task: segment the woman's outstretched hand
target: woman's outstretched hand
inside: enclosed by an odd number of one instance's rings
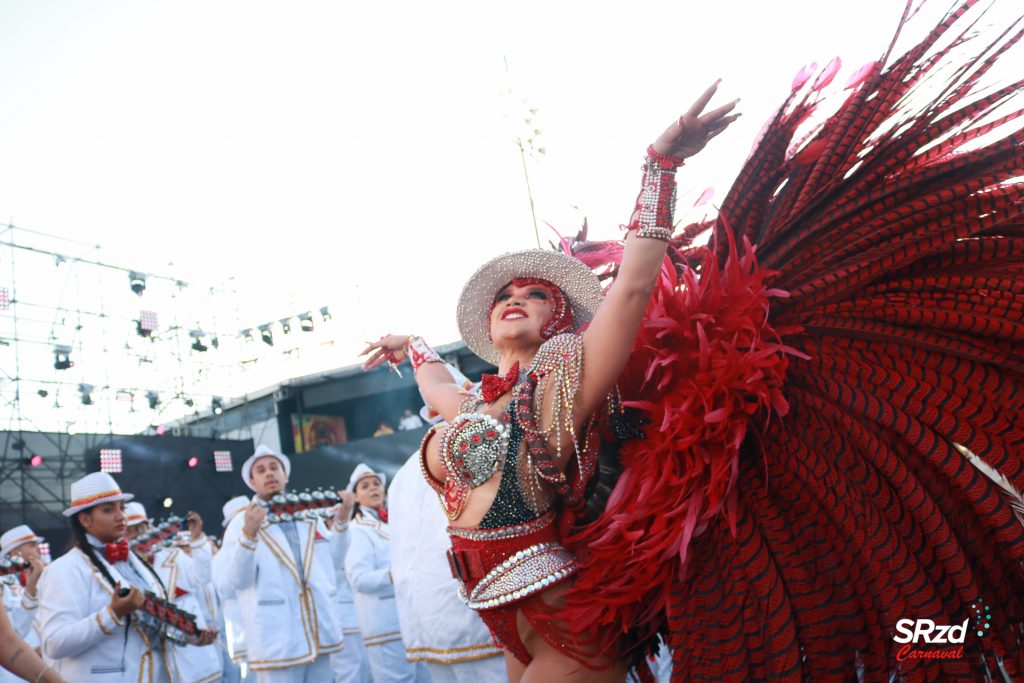
[[[365,372],[388,362],[399,363],[405,359],[405,348],[409,341],[410,337],[406,335],[386,335],[376,342],[367,342],[367,347],[358,355],[363,356],[371,354],[363,364],[362,368]]]
[[[690,157],[702,150],[709,141],[723,131],[741,115],[730,113],[739,101],[738,99],[706,113],[702,113],[716,92],[720,81],[717,81],[696,100],[693,105],[664,131],[652,145],[655,152],[679,159]]]

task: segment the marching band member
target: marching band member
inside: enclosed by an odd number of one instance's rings
[[[197,622],[214,626],[201,606],[202,594],[201,584],[209,581],[211,556],[202,529],[202,520],[196,513],[191,512],[186,516],[191,539],[187,542],[195,554],[190,556],[179,547],[156,547],[150,561],[169,597],[182,609],[197,616]],[[188,645],[172,643],[164,651],[169,678],[176,683],[206,683],[222,680],[222,661],[220,651],[215,647]],[[126,535],[130,542],[148,530],[150,523],[143,505],[136,502],[130,502],[125,505]]]
[[[62,675],[76,682],[93,681],[132,683],[153,683],[167,680],[164,652],[165,646],[159,631],[145,624],[133,613],[144,605],[146,592],[164,596],[163,586],[154,568],[130,551],[127,543],[124,504],[133,494],[123,493],[115,480],[107,473],[97,471],[71,484],[71,504],[63,513],[70,520],[73,542],[72,548],[47,568],[39,584],[39,620],[44,656],[56,660],[52,666]],[[203,631],[201,643],[213,642],[213,632]]]
[[[385,475],[374,471],[361,462],[352,473],[348,487],[354,494],[356,502],[350,527],[349,547],[345,563],[345,571],[353,589],[357,612],[373,680],[397,683],[430,679],[424,666],[408,661],[402,642],[391,572],[389,533],[384,498]]]
[[[425,663],[434,683],[504,683],[507,677],[502,651],[493,643],[487,628],[479,616],[459,598],[457,581],[453,577],[445,554],[450,540],[445,532],[446,520],[434,492],[426,483],[419,470],[419,455],[417,451],[402,467],[395,476],[389,492],[389,527],[391,532],[392,570],[402,637],[408,659]]]
[[[240,610],[234,588],[228,579],[227,569],[233,555],[233,547],[225,544],[212,558],[212,578],[221,608],[224,625],[223,637],[228,661],[224,663],[225,683],[234,683],[240,680],[249,680],[248,676],[243,677],[240,668],[244,667],[247,673],[245,638],[240,615]],[[247,508],[251,500],[246,496],[236,496],[224,504],[222,508],[223,518],[222,527],[226,528],[232,519]]]
[[[224,544],[233,554],[228,565],[228,579],[235,589],[241,610],[247,645],[248,663],[261,683],[294,682],[321,683],[332,679],[330,655],[343,649],[343,638],[335,613],[336,590],[330,542],[344,543],[344,535],[333,535],[319,518],[269,523],[266,509],[262,505],[284,491],[291,469],[290,459],[261,444],[242,466],[242,479],[256,494],[243,514],[236,516],[228,525]]]
[[[39,551],[39,545],[44,539],[35,534],[28,525],[19,525],[5,532],[0,538],[0,559],[21,560],[30,563],[26,570],[17,574],[3,577],[0,587],[3,604],[15,632],[29,647],[34,648],[40,644],[37,631],[33,628],[38,606],[37,585],[45,565]],[[19,680],[15,675],[0,668],[0,683]]]
[[[352,590],[346,575],[344,565],[348,546],[347,541],[343,544],[339,543],[332,544],[332,553],[334,561],[337,590],[337,613],[344,637],[344,650],[332,655],[332,667],[334,671],[334,683],[370,683],[369,665],[356,612]],[[353,494],[347,490],[338,492],[342,502],[336,507],[335,514],[327,521],[333,534],[347,536],[349,521],[354,504]]]

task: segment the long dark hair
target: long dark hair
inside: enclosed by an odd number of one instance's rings
[[[112,588],[116,588],[117,584],[107,569],[105,564],[99,560],[95,550],[86,537],[87,532],[78,518],[79,512],[69,518],[71,536],[68,549],[77,548],[83,552],[93,566],[105,579]],[[154,568],[145,560],[133,551],[131,551],[140,561],[155,579],[157,583],[166,595],[166,588]]]

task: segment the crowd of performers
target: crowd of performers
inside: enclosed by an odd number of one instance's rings
[[[654,656],[668,654],[672,680],[897,681],[1014,681],[1024,677],[1024,142],[1023,81],[994,82],[991,71],[1024,36],[1019,23],[986,33],[980,2],[961,0],[923,38],[899,53],[900,34],[923,3],[909,2],[897,36],[881,58],[853,73],[831,114],[818,113],[839,64],[798,74],[791,95],[770,119],[715,218],[681,227],[674,222],[676,170],[735,120],[735,101],[707,111],[716,83],[648,147],[639,195],[623,241],[588,243],[585,230],[555,248],[504,254],[484,264],[464,287],[456,310],[460,334],[470,349],[499,368],[472,388],[420,336],[387,335],[365,348],[367,368],[411,362],[423,400],[441,418],[392,484],[390,510],[383,507],[386,477],[358,466],[331,520],[272,518],[262,504],[285,487],[292,467],[287,457],[260,447],[242,469],[255,498],[226,505],[224,545],[214,554],[193,517],[187,544],[146,558],[128,548],[129,528],[149,523],[107,474],[90,474],[73,486],[68,511],[76,546],[41,572],[30,550],[24,588],[10,587],[12,622],[37,629],[3,645],[3,664],[27,680],[215,680],[232,677],[232,658],[259,681],[400,680],[622,681],[655,679]],[[21,527],[3,538],[9,551],[32,544],[31,531]]]

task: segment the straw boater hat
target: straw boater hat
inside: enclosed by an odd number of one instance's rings
[[[222,510],[223,516],[222,527],[226,527],[234,516],[244,510],[250,504],[250,498],[241,495],[233,498],[228,501],[223,505]]]
[[[126,522],[127,526],[134,526],[143,523],[152,523],[152,519],[148,518],[145,508],[141,503],[135,502],[130,502],[125,506]]]
[[[354,492],[357,484],[361,479],[371,476],[378,477],[382,487],[386,487],[386,475],[381,472],[376,472],[363,463],[359,463],[356,467],[352,474],[347,488],[350,492]]]
[[[497,293],[514,279],[532,277],[548,280],[562,291],[572,309],[577,327],[589,323],[602,299],[602,288],[599,280],[592,270],[576,258],[557,251],[535,249],[504,254],[484,264],[469,278],[461,293],[457,310],[457,321],[461,337],[468,347],[481,358],[495,364],[501,359],[489,336],[489,316]]]
[[[103,472],[94,472],[72,483],[70,507],[62,512],[64,516],[70,517],[79,512],[100,504],[119,501],[128,501],[134,498],[133,494],[123,493],[117,483],[110,474]]]
[[[257,447],[255,452],[242,464],[241,473],[243,480],[248,487],[255,491],[250,482],[252,466],[257,459],[267,456],[271,456],[277,458],[281,463],[284,469],[286,476],[290,478],[290,460],[285,456],[274,451],[266,445],[261,444]]]
[[[19,525],[4,533],[0,538],[0,557],[4,557],[19,547],[28,543],[35,542],[42,543],[45,539],[35,534],[29,526],[25,525]]]

